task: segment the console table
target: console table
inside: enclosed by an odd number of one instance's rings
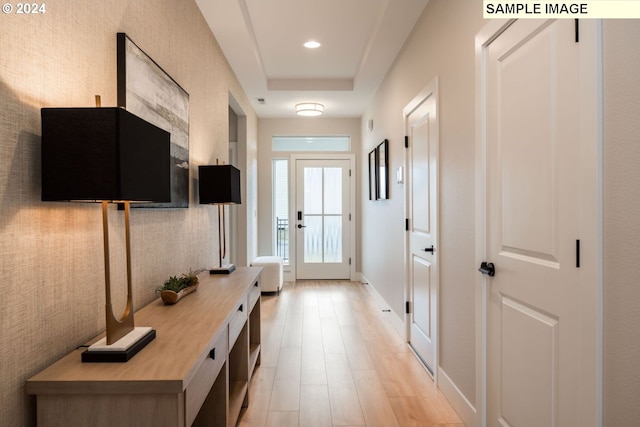
[[[260,290],[259,283],[261,267],[241,267],[229,275],[201,276],[198,290],[175,305],[165,305],[158,299],[135,313],[136,325],[154,327],[157,337],[127,363],[81,363],[82,348],[74,351],[28,380],[26,386],[27,392],[37,396],[37,426],[42,427],[142,427],[235,426],[242,407],[248,405],[248,385],[255,367],[260,361]]]

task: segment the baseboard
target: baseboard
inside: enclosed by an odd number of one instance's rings
[[[380,308],[380,310],[384,312],[385,316],[390,323],[403,339],[406,339],[405,328],[405,324],[403,318],[401,317],[391,309],[385,299],[379,294],[375,288],[367,278],[359,272],[361,278],[360,282],[368,284],[365,286],[374,299],[374,300]]]
[[[467,427],[472,427],[477,426],[476,413],[475,407],[470,403],[464,395],[441,367],[438,368],[438,387],[449,401],[454,409],[462,419]]]
[[[364,278],[361,272],[355,272],[354,276],[351,279],[351,281],[361,282],[365,282]]]

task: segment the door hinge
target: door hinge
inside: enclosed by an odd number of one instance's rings
[[[411,305],[410,301],[406,301],[405,308],[405,314],[410,314],[410,303]]]
[[[349,170],[349,177],[353,176],[352,175],[352,172],[350,168]]]
[[[409,146],[409,137],[407,136],[404,137],[405,148],[408,148]]]
[[[580,240],[576,240],[576,268],[580,268]]]
[[[350,212],[348,217],[350,222],[352,220],[351,213]]]
[[[407,217],[405,220],[405,231],[409,231],[409,220]]]
[[[349,260],[349,265],[351,265],[352,261],[350,257]]]
[[[578,43],[579,43],[579,19],[575,19],[575,42]]]

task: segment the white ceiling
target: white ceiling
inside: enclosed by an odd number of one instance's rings
[[[294,105],[303,102],[319,102],[325,105],[325,117],[361,117],[429,0],[195,0],[259,117],[295,117]],[[314,39],[323,45],[318,49],[307,49],[302,46],[304,42]],[[258,98],[264,98],[265,104],[259,103]]]

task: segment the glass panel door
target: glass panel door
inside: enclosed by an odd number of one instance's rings
[[[297,213],[295,229],[297,236],[297,259],[296,278],[301,279],[348,279],[350,270],[348,257],[349,231],[348,194],[349,160],[298,160],[296,164],[297,170],[297,195],[296,199]]]

